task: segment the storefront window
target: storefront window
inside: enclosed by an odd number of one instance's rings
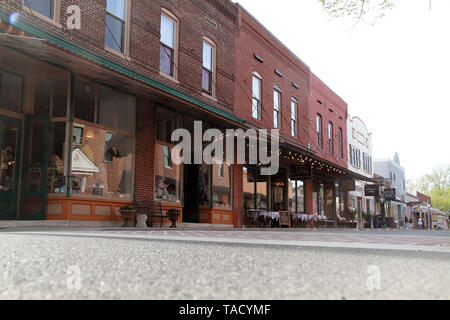
[[[230,164],[224,163],[216,160],[212,166],[213,168],[213,204],[214,208],[223,209],[231,209],[231,196],[232,168]]]
[[[90,126],[85,126],[82,144],[74,147],[72,154],[72,194],[78,194],[107,197],[124,198],[131,198],[132,190],[133,154],[133,137],[110,132]]]
[[[333,187],[335,186],[327,186],[326,189],[326,215],[328,219],[333,219],[335,218],[334,203],[334,194]]]
[[[268,176],[261,176],[260,173],[259,168],[251,167],[244,167],[243,191],[244,193],[244,206],[243,206],[245,210],[251,209],[264,210],[268,210]]]
[[[173,130],[181,125],[181,117],[176,113],[167,109],[161,108],[157,108],[157,141],[155,145],[155,200],[173,202],[181,202],[182,186],[182,165],[176,165],[172,160],[172,152],[174,145],[171,141],[171,135]],[[126,132],[126,124],[122,124],[122,129]]]
[[[95,99],[96,91],[94,85],[88,83],[76,78],[74,88],[74,116],[75,118],[95,123]]]
[[[22,112],[22,99],[23,79],[22,77],[5,71],[0,71],[0,108],[18,113]]]
[[[205,207],[210,207],[211,205],[211,195],[210,176],[211,166],[208,165],[204,163],[200,166],[199,178],[200,194],[200,198],[199,205]]]
[[[289,183],[289,206],[290,212],[295,213],[303,213],[305,212],[304,203],[304,185],[303,181],[299,180],[291,180],[290,178]]]
[[[66,192],[65,159],[66,124],[63,122],[56,122],[50,124],[49,145],[49,158],[48,162],[47,185],[47,193],[54,194],[62,194]]]
[[[134,167],[134,130],[119,130],[122,120],[130,124],[126,125],[134,128],[135,98],[115,90],[92,84],[76,79],[74,91],[74,108],[75,122],[73,128],[72,147],[72,164],[71,168],[72,194],[85,195],[113,198],[122,198],[131,199]],[[124,112],[118,112],[119,108]]]
[[[48,79],[40,78],[35,80],[35,84],[34,89],[35,93],[34,98],[35,114],[51,114],[51,116],[57,118],[65,117],[67,112],[68,80],[67,78],[52,78]]]

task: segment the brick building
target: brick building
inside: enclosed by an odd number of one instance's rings
[[[226,0],[84,0],[75,2],[66,0],[11,0],[0,2],[0,148],[2,152],[0,170],[0,219],[43,220],[120,221],[119,208],[140,199],[160,201],[164,210],[175,208],[183,210],[179,221],[241,226],[244,209],[256,206],[267,210],[316,213],[327,203],[326,216],[335,219],[339,183],[353,178],[343,164],[344,160],[325,157],[311,147],[310,94],[316,80],[307,66],[240,6]],[[213,164],[176,164],[171,157],[175,144],[171,139],[174,129],[183,128],[193,134],[200,119],[203,131],[209,128],[224,129],[279,128],[281,135],[281,170],[273,177],[260,177],[254,167],[231,164],[217,157]],[[326,191],[315,188],[322,180],[333,186]],[[338,108],[339,103],[329,98]]]

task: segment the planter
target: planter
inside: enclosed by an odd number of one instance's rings
[[[123,228],[130,228],[129,220],[132,219],[133,215],[135,215],[136,212],[137,211],[132,209],[122,210],[123,209],[119,210],[121,217],[124,221]]]
[[[174,209],[170,209],[167,214],[168,216],[168,218],[172,223],[170,227],[172,228],[176,228],[176,222],[178,221],[180,214],[180,210]]]

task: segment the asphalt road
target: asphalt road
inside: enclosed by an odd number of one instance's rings
[[[0,233],[0,299],[239,299],[450,299],[450,253],[436,252],[334,248],[233,243],[221,243],[142,239],[102,238],[85,236],[18,234]]]

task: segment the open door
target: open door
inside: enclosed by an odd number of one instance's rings
[[[18,180],[19,174],[20,146],[21,126],[22,122],[21,120],[4,116],[0,116],[0,189],[0,220],[16,220],[16,208],[18,197],[18,191],[19,185]]]
[[[22,179],[20,209],[20,220],[44,220],[46,209],[46,192],[47,178],[48,156],[49,115],[27,115],[25,121],[25,134]]]

